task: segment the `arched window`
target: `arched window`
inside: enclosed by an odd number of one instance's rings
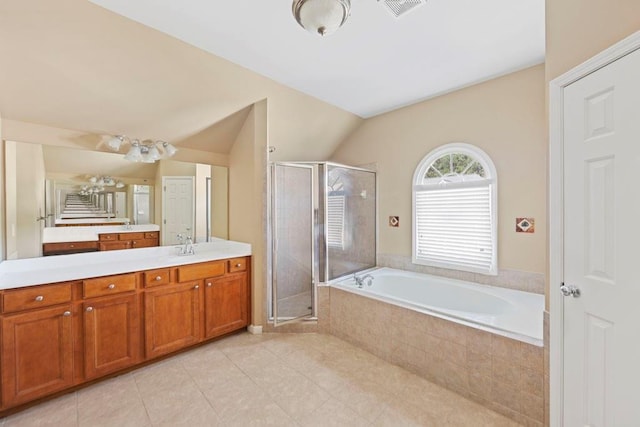
[[[460,143],[451,143],[440,147],[428,154],[419,164],[414,174],[413,185],[413,262],[417,264],[495,275],[497,274],[497,178],[495,168],[490,158],[480,149],[472,145]]]

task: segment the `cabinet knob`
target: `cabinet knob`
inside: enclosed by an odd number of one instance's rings
[[[63,317],[64,316],[66,317],[71,316],[71,311],[66,311],[63,313]]]
[[[136,245],[137,243],[137,241],[132,241],[132,245]]]
[[[91,312],[93,311],[93,307],[87,307],[86,310],[86,312]]]
[[[156,276],[155,279],[157,281],[161,281],[162,279],[162,277],[160,276]]]
[[[242,264],[240,263],[238,263],[234,266],[238,268],[242,266]]]
[[[70,247],[73,248],[76,246],[72,244],[71,243]]]
[[[195,285],[194,288],[195,289],[199,289],[199,285]]]
[[[109,284],[108,287],[108,289],[115,289],[116,285],[115,287],[115,284]]]
[[[207,285],[207,287],[212,287],[212,283],[208,282]]]
[[[44,300],[44,296],[40,295],[39,295],[35,297],[35,301],[40,302]]]

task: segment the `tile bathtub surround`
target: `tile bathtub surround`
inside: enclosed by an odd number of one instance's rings
[[[236,426],[259,425],[295,426],[471,426],[517,426],[514,422],[480,405],[387,362],[336,337],[322,334],[274,334],[252,335],[244,333],[214,342],[160,362],[68,394],[0,420],[0,427],[33,426],[192,426]]]
[[[535,346],[385,303],[331,287],[330,303],[331,333],[413,373],[475,401],[524,425],[540,427],[544,424],[544,385],[543,348]]]
[[[544,274],[540,273],[534,273],[516,270],[500,269],[497,276],[492,276],[461,271],[413,264],[410,256],[406,256],[390,254],[377,254],[377,265],[381,267],[387,267],[420,273],[429,274],[493,286],[507,288],[540,294],[544,294],[545,281]]]

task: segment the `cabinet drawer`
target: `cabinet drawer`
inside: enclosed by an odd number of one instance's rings
[[[118,240],[118,234],[116,233],[105,233],[103,234],[99,234],[99,240],[102,241],[113,241]]]
[[[136,288],[136,273],[128,274],[91,279],[83,281],[83,298],[89,298],[120,293],[135,290]]]
[[[228,270],[230,273],[235,272],[241,271],[245,271],[247,267],[246,262],[246,258],[242,257],[244,258],[236,258],[230,259],[228,260],[229,266]]]
[[[132,240],[131,243],[131,248],[138,248],[153,247],[158,246],[158,241],[153,239],[139,239],[137,240]]]
[[[158,239],[159,237],[159,233],[157,232],[145,232],[144,234],[144,238],[147,239]]]
[[[150,287],[169,284],[170,282],[170,269],[158,269],[156,270],[150,270],[144,272],[144,283],[145,287]]]
[[[3,298],[3,312],[7,313],[50,306],[71,301],[72,294],[71,291],[71,283],[66,283],[62,284],[48,285],[30,287],[17,290],[11,290],[5,291]]]
[[[68,242],[50,243],[46,243],[43,245],[43,249],[45,252],[58,251],[72,251],[84,249],[97,249],[97,242],[93,241],[87,241],[85,242]]]
[[[125,240],[144,239],[144,233],[140,232],[133,232],[131,233],[120,233],[118,238],[120,239],[118,240]]]
[[[225,274],[225,261],[219,261],[217,262],[212,262],[180,266],[178,269],[178,281],[183,282],[193,280],[204,279],[204,278],[220,276]]]

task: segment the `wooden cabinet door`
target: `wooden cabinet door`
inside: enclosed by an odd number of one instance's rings
[[[210,279],[205,280],[205,338],[210,338],[245,327],[248,323],[247,278],[247,273],[241,273],[224,276],[220,278]]]
[[[141,335],[139,306],[137,294],[131,294],[86,301],[83,305],[84,331],[84,359],[86,379],[92,379],[133,365],[139,362],[140,356]]]
[[[145,343],[146,357],[150,358],[175,351],[198,342],[201,338],[200,323],[200,281],[177,284],[172,284],[145,291]]]
[[[2,322],[2,386],[3,406],[8,407],[29,401],[66,388],[73,385],[73,351],[72,310],[70,304],[53,308],[44,309],[18,314],[5,316]]]

